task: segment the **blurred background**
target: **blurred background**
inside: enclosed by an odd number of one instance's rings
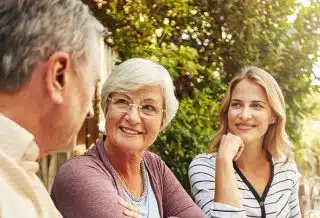
[[[171,124],[160,136],[150,149],[161,156],[189,193],[190,189],[187,174],[189,164],[195,155],[208,151],[209,140],[218,128],[218,112],[221,100],[232,75],[244,65],[255,65],[268,71],[276,78],[284,93],[287,105],[287,131],[294,145],[295,157],[301,174],[300,183],[300,201],[305,217],[319,217],[320,203],[320,8],[320,0],[183,0],[81,0],[90,7],[96,17],[108,28],[109,33],[100,47],[106,53],[103,69],[102,81],[107,77],[116,64],[133,57],[140,57],[154,60],[167,68],[174,80],[176,95],[180,102],[180,107],[176,117]],[[48,156],[41,161],[41,170],[39,174],[49,191],[56,171],[60,163],[74,155],[80,155],[100,137],[104,130],[103,115],[100,110],[100,90],[98,86],[95,99],[96,113],[94,119],[86,120],[78,136],[76,149],[72,152]]]

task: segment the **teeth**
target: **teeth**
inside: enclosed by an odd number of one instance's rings
[[[126,128],[123,127],[122,130],[127,133],[132,134],[139,134],[139,131],[134,130]]]
[[[251,124],[236,124],[239,126],[246,126],[253,127],[255,125]]]
[[[239,124],[236,126],[240,129],[252,129],[250,128],[254,127],[254,125],[246,124]]]

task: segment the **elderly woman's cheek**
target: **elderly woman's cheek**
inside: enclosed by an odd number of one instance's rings
[[[157,119],[153,120],[150,120],[146,121],[145,125],[146,133],[144,136],[145,145],[143,145],[147,148],[152,145],[157,138],[160,132],[161,126],[161,121],[160,121]]]
[[[161,122],[160,118],[152,119],[141,119],[141,123],[131,126],[127,123],[123,115],[121,117],[119,113],[115,113],[114,114],[112,110],[107,112],[106,117],[106,123],[105,123],[107,139],[109,146],[118,147],[124,149],[127,151],[131,150],[132,152],[137,151],[141,151],[145,150],[154,143],[160,131]],[[137,135],[125,133],[122,129],[124,127],[129,127],[133,129],[142,130],[142,133]]]

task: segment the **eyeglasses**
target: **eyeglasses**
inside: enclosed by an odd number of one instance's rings
[[[129,112],[132,108],[133,106],[137,106],[138,109],[140,113],[140,115],[144,115],[144,117],[153,117],[157,115],[161,112],[165,112],[165,110],[163,109],[161,109],[151,104],[142,104],[142,105],[130,103],[132,102],[128,100],[123,98],[113,97],[114,98],[108,97],[107,99],[112,103],[117,111],[122,112]]]

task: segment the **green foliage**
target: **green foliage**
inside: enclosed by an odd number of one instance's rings
[[[195,90],[193,98],[186,98],[182,100],[176,117],[168,128],[158,138],[158,139],[152,148],[153,151],[159,154],[162,158],[178,177],[181,183],[183,184],[187,191],[189,191],[189,184],[187,176],[188,166],[196,154],[202,153],[208,150],[207,146],[214,131],[218,126],[218,122],[217,117],[219,105],[216,101],[211,89],[205,87],[202,91]]]
[[[307,97],[307,103],[312,109],[306,118],[304,119],[302,127],[304,131],[303,131],[301,143],[296,148],[296,155],[298,160],[300,164],[300,168],[304,175],[308,175],[311,176],[315,175],[320,176],[320,164],[319,160],[320,148],[320,137],[319,133],[320,129],[320,95],[313,93]]]
[[[154,60],[165,66],[175,80],[176,92],[177,96],[181,101],[179,111],[174,121],[160,136],[153,147],[154,151],[160,154],[188,191],[187,173],[188,165],[193,157],[197,154],[205,151],[211,135],[213,135],[218,125],[218,106],[226,87],[227,83],[235,72],[244,65],[255,65],[272,73],[282,87],[287,103],[288,124],[287,129],[296,146],[297,153],[301,144],[301,121],[310,109],[310,105],[305,104],[305,96],[313,92],[319,91],[319,87],[311,86],[313,75],[312,68],[319,55],[320,30],[320,1],[311,1],[311,7],[304,7],[291,0],[268,0],[260,1],[252,0],[234,1],[212,0],[112,0],[108,1],[98,0],[83,0],[92,8],[95,14],[108,28],[112,35],[105,40],[109,45],[115,48],[122,61],[134,57],[142,57]],[[296,21],[289,22],[287,17],[295,15],[297,13]]]

